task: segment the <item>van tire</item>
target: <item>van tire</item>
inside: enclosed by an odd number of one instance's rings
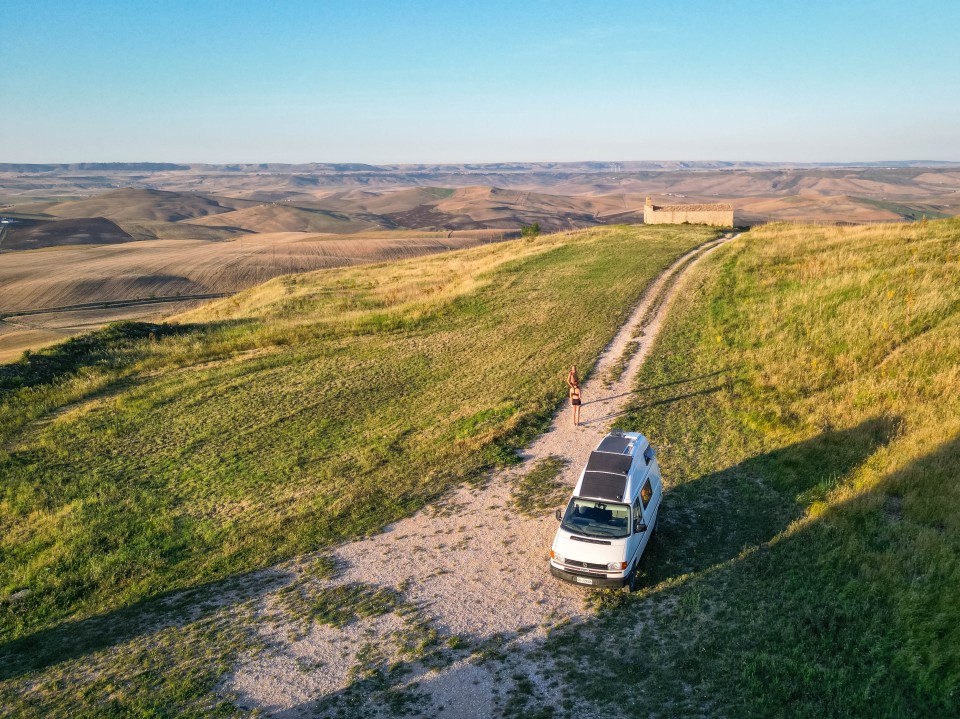
[[[637,590],[637,563],[635,562],[628,577],[623,586],[623,592],[630,594]]]

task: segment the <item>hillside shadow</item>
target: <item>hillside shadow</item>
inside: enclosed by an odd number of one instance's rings
[[[877,417],[845,430],[827,431],[807,440],[751,458],[739,464],[668,489],[664,494],[656,537],[645,552],[640,564],[645,584],[652,585],[677,576],[702,570],[738,556],[744,548],[763,544],[782,532],[790,523],[801,516],[811,501],[821,498],[848,478],[851,471],[892,440],[900,424],[899,418]]]
[[[290,571],[272,568],[238,575],[222,580],[164,593],[106,613],[77,621],[70,621],[0,644],[0,682],[114,646],[160,630],[185,626],[225,609],[277,589],[290,581],[293,575]],[[16,612],[16,606],[8,604],[2,608],[3,612]]]

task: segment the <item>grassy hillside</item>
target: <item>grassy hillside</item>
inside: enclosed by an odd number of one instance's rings
[[[512,450],[547,420],[563,396],[565,370],[573,361],[589,369],[652,277],[685,250],[714,236],[713,229],[616,228],[491,245],[456,253],[383,265],[283,277],[165,325],[120,324],[43,351],[0,369],[0,681],[0,702],[24,714],[212,712],[209,693],[233,640],[203,618],[215,605],[238,600],[236,580],[254,568],[371,531],[414,511],[462,480],[475,480],[490,464],[511,461]],[[193,589],[189,602],[164,593],[174,589]]]
[[[960,322],[960,220],[850,229],[767,225],[720,252],[701,271],[701,283],[681,300],[638,381],[638,400],[621,425],[646,431],[657,445],[667,486],[660,536],[644,560],[647,589],[589,626],[555,635],[545,651],[559,662],[552,676],[569,690],[570,707],[589,699],[622,716],[857,717],[957,716],[960,706]],[[598,636],[620,637],[617,642],[599,642]]]

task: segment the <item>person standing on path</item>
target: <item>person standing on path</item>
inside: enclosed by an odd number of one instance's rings
[[[573,418],[574,426],[579,426],[580,419],[581,399],[581,390],[578,382],[570,386],[569,395],[573,412]]]

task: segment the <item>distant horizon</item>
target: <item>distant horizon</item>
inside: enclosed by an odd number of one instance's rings
[[[960,165],[960,160],[924,159],[891,159],[840,161],[821,160],[817,161],[783,160],[719,159],[625,159],[533,160],[521,159],[479,161],[459,160],[445,161],[377,162],[362,160],[314,160],[292,161],[256,160],[205,161],[197,160],[105,160],[12,161],[0,158],[0,167],[7,165],[60,166],[83,165],[177,165],[190,166],[201,165],[220,166],[243,165],[271,165],[290,166],[313,165],[363,165],[372,167],[441,166],[539,165],[628,164],[658,164],[681,163],[706,165],[711,164],[782,166],[796,166],[801,165],[846,167],[896,165]]]

